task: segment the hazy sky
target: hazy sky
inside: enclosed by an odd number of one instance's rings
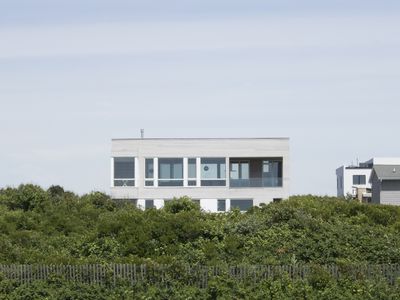
[[[379,156],[400,156],[400,1],[378,0],[271,0],[173,0],[169,1],[101,0],[1,0],[0,9],[0,187],[31,182],[47,187],[56,183],[81,194],[93,190],[109,191],[111,137],[139,137],[141,127],[148,137],[291,137],[291,193],[336,194],[335,168],[340,165]]]

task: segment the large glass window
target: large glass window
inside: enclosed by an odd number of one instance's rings
[[[237,208],[241,211],[246,211],[252,207],[253,205],[253,200],[251,199],[232,199],[231,202],[231,209],[233,209]]]
[[[263,163],[262,172],[262,176],[263,186],[266,187],[281,187],[282,185],[282,161],[274,160],[264,160]]]
[[[135,186],[135,158],[133,157],[115,157],[114,160],[114,186]]]
[[[366,184],[366,175],[353,175],[353,184],[356,185],[362,185]]]
[[[183,158],[159,158],[158,161],[159,178],[158,183],[159,186],[183,186]]]
[[[232,161],[230,164],[230,180],[231,186],[236,187],[247,187],[251,185],[249,167],[249,161]]]
[[[154,159],[152,158],[146,158],[145,161],[145,186],[154,186]]]
[[[282,179],[283,167],[282,158],[230,158],[230,187],[238,188],[243,187],[282,187]]]
[[[225,158],[201,158],[201,186],[226,186],[226,169]]]

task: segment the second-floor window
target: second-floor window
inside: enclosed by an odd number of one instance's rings
[[[366,175],[353,175],[353,185],[362,185],[366,184]]]
[[[152,158],[146,158],[145,161],[145,186],[154,186],[154,159]]]
[[[158,186],[183,186],[183,158],[158,158]]]
[[[135,186],[135,158],[133,157],[115,157],[114,160],[114,186]]]
[[[201,158],[201,186],[226,186],[226,163],[225,158]]]

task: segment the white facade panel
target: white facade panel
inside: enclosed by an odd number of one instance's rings
[[[164,200],[160,199],[154,199],[154,206],[158,209],[162,208],[164,205]]]
[[[145,207],[145,199],[138,199],[137,202],[137,207],[140,207],[138,208],[144,209]],[[120,198],[119,198],[117,199],[122,199]]]
[[[201,199],[200,201],[200,205],[203,210],[209,212],[217,212],[217,206],[218,200],[216,199]]]

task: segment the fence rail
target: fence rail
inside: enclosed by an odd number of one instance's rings
[[[104,285],[115,285],[121,283],[133,285],[138,284],[147,284],[166,285],[170,282],[178,280],[184,283],[204,288],[208,286],[209,280],[217,276],[228,276],[236,280],[252,283],[257,283],[263,280],[285,276],[293,280],[306,279],[315,274],[324,273],[337,280],[344,277],[349,277],[355,279],[386,279],[390,284],[394,284],[400,277],[400,264],[386,265],[354,265],[348,266],[326,265],[322,266],[310,265],[285,265],[275,266],[253,265],[224,267],[220,266],[189,266],[155,265],[114,264],[58,265],[0,265],[0,277],[16,281],[24,284],[39,280],[50,280],[56,278],[82,283]]]

